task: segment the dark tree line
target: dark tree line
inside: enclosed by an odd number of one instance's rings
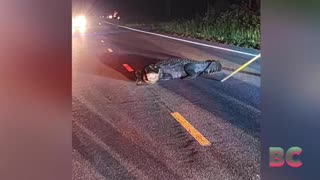
[[[196,0],[198,1],[194,1],[194,3],[202,3],[205,5],[206,9],[205,8],[206,15],[210,16],[214,16],[221,12],[222,11],[226,10],[232,4],[239,4],[242,2],[248,3],[247,4],[248,8],[249,8],[255,11],[259,11],[260,10],[260,6],[261,0],[204,0],[200,1]],[[174,1],[172,0],[165,0],[165,14],[167,18],[170,18],[172,15],[173,5]],[[183,7],[183,2],[181,2],[181,6]]]
[[[244,1],[250,9],[259,11],[260,7],[260,0],[129,0],[131,1],[125,0],[72,0],[73,4],[73,11],[86,12],[98,12],[105,13],[109,11],[117,10],[123,17],[130,18],[140,17],[152,19],[167,19],[192,18],[196,15],[205,16],[207,15],[211,17],[217,15],[221,12],[229,8],[231,4],[239,4]]]

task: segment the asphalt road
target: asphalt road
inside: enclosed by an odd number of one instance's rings
[[[89,29],[85,35],[74,35],[72,48],[73,54],[72,64],[73,68],[73,95],[72,99],[73,107],[72,133],[73,141],[73,179],[82,180],[101,179],[141,179],[160,180],[171,179],[224,180],[259,179],[260,159],[260,143],[259,139],[261,114],[260,107],[260,76],[244,73],[240,73],[223,83],[214,80],[228,75],[231,71],[225,71],[212,77],[202,77],[192,80],[174,80],[147,86],[137,86],[133,80],[133,73],[124,68],[123,64],[127,64],[135,70],[160,59],[173,57],[188,58],[198,60],[219,59],[224,67],[235,69],[253,57],[207,47],[185,43],[160,37],[135,32],[102,23]],[[179,114],[198,132],[211,144],[203,146],[191,133],[186,130],[181,122],[171,114],[175,112]],[[244,70],[246,71],[260,73],[260,60]],[[260,53],[255,50],[231,47],[230,48],[252,53]],[[230,47],[225,45],[214,44],[225,47]]]

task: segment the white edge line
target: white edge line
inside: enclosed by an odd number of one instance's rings
[[[144,33],[153,35],[158,36],[175,40],[185,42],[202,46],[209,47],[226,51],[242,54],[250,56],[256,56],[259,54],[253,54],[240,51],[230,49],[217,46],[210,45],[196,42],[183,39],[173,37],[160,34],[144,31],[128,27],[114,24],[109,22],[104,21],[105,23],[120,27],[134,31]]]

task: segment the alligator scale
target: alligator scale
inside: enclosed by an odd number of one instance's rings
[[[221,63],[217,60],[213,60],[199,61],[187,59],[171,59],[167,60],[160,61],[154,64],[150,64],[141,71],[135,71],[137,85],[151,84],[155,83],[159,81],[163,81],[175,79],[193,79],[203,74],[209,75],[217,72],[221,71],[222,67]]]

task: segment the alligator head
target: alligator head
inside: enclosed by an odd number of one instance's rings
[[[148,66],[144,69],[145,72],[143,78],[143,80],[147,83],[156,83],[160,78],[160,67],[156,65],[152,64]]]
[[[146,67],[146,68],[141,71],[143,72],[136,72],[137,81],[137,85],[150,84],[156,83],[161,77],[161,74],[160,67],[156,66],[158,65],[151,64]]]

